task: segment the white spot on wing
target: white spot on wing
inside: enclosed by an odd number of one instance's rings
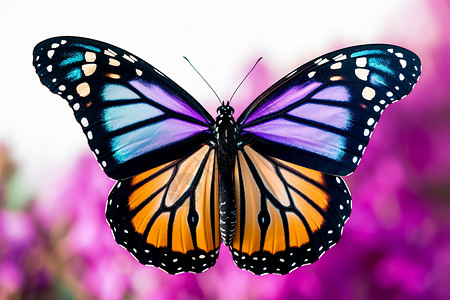
[[[89,123],[86,117],[84,117],[81,119],[81,123],[83,127],[87,127],[89,124]]]
[[[124,58],[132,63],[136,62],[131,58],[131,57],[126,54],[124,54],[123,57]]]
[[[92,64],[86,64],[82,65],[82,69],[84,74],[86,75],[84,76],[89,76],[93,74],[95,72],[97,65],[97,64],[90,63]]]
[[[113,51],[109,49],[108,50],[104,50],[104,54],[109,56],[114,57],[118,54]]]
[[[85,97],[89,95],[90,93],[90,87],[88,83],[84,82],[82,83],[80,83],[76,88],[77,93],[82,97]]]
[[[119,66],[120,64],[121,63],[117,60],[112,58],[109,59],[109,64],[112,66]]]
[[[356,65],[359,67],[365,67],[367,63],[367,58],[365,57],[360,57],[356,59]]]
[[[368,69],[356,68],[355,71],[356,76],[361,80],[366,81],[367,81],[369,73],[369,71]]]
[[[86,62],[94,62],[96,59],[96,54],[92,52],[87,51],[85,54],[85,58]]]
[[[404,68],[408,65],[407,64],[406,60],[402,59],[399,60],[399,61],[403,69]]]
[[[326,59],[321,59],[318,63],[317,61],[317,65],[321,65],[326,63],[330,61],[329,60],[325,58]]]
[[[340,62],[338,62],[333,64],[329,67],[332,69],[340,69],[342,67],[342,63]]]
[[[338,61],[344,60],[348,57],[345,55],[343,55],[342,53],[333,58],[333,60]]]
[[[370,101],[371,100],[374,98],[376,93],[374,89],[370,87],[365,87],[362,92],[362,94],[363,98]]]

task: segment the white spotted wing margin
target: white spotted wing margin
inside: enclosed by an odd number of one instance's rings
[[[218,185],[218,172],[215,152],[211,146],[205,145],[192,155],[165,164],[133,177],[117,182],[110,194],[106,209],[106,218],[112,230],[116,242],[130,252],[140,263],[157,267],[170,274],[176,274],[185,272],[198,273],[203,272],[214,265],[218,257],[221,240],[219,230]]]
[[[342,178],[322,173],[258,153],[249,146],[245,146],[238,153],[234,174],[237,211],[237,223],[235,235],[230,247],[234,261],[238,267],[258,275],[271,274],[288,274],[300,266],[313,263],[340,240],[343,228],[351,213],[351,196],[347,187]]]

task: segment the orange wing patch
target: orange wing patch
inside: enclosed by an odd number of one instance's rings
[[[218,171],[215,151],[211,146],[203,145],[200,149],[188,157],[167,163],[128,179],[118,182],[111,192],[107,208],[107,219],[113,231],[116,241],[127,249],[142,263],[156,266],[170,273],[191,272],[200,273],[215,264],[220,244],[219,221],[219,202]]]
[[[351,199],[344,181],[339,177],[332,176],[277,159],[259,154],[248,145],[238,152],[234,171],[237,212],[236,233],[232,242],[231,248],[235,263],[241,268],[257,274],[275,273],[282,274],[288,273],[299,266],[310,263],[318,259],[324,252],[335,244],[340,238],[343,226],[351,211]]]
[[[237,162],[236,160],[235,175],[236,216],[237,219],[235,235],[232,245],[235,248],[247,253],[252,253],[258,251],[260,248],[260,243],[261,233],[260,228],[257,223],[258,215],[261,210],[259,198],[260,196],[260,191],[244,158],[242,152],[239,152]],[[238,179],[243,180],[243,187],[240,186]],[[238,222],[242,218],[246,220],[243,222]],[[256,201],[245,201],[248,199],[253,199]],[[239,164],[238,165],[238,161],[243,163]],[[246,205],[239,205],[243,203]],[[241,226],[245,226],[242,229]]]

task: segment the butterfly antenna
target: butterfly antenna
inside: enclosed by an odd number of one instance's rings
[[[256,62],[254,65],[244,78],[240,83],[233,93],[229,101],[228,102],[228,106],[231,102],[231,101],[233,98],[235,94],[239,88],[246,79],[254,69],[259,62],[262,58],[261,56]]]
[[[200,73],[184,55],[183,57],[191,66],[203,80],[209,87],[213,92],[221,104],[222,105],[223,105],[223,101],[221,101],[219,97],[215,91],[202,75]]]

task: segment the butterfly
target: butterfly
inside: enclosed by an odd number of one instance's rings
[[[375,44],[350,47],[323,55],[294,70],[259,95],[236,120],[229,102],[219,105],[216,120],[187,92],[156,68],[131,53],[109,44],[90,39],[77,37],[55,37],[39,43],[33,51],[33,64],[42,84],[66,100],[73,111],[101,168],[111,178],[117,181],[111,191],[106,204],[106,217],[116,241],[133,255],[140,263],[157,267],[171,274],[203,272],[214,265],[218,257],[221,242],[228,246],[236,265],[255,274],[286,274],[301,266],[313,263],[340,240],[344,225],[350,216],[352,205],[350,192],[341,176],[351,174],[359,163],[381,114],[389,105],[410,93],[422,73],[419,57],[407,49],[391,45]]]

